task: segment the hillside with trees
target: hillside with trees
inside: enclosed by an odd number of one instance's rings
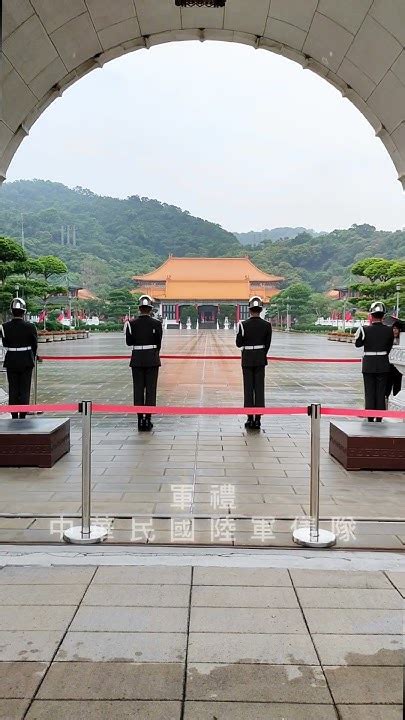
[[[68,265],[70,284],[88,288],[100,297],[105,297],[114,289],[131,289],[131,276],[150,271],[164,261],[170,253],[179,256],[203,256],[220,257],[246,255],[262,270],[285,277],[284,287],[296,283],[305,283],[318,293],[334,288],[353,284],[350,269],[353,264],[368,257],[380,257],[390,260],[405,259],[405,231],[380,231],[370,225],[364,224],[313,235],[311,231],[300,232],[294,237],[275,239],[273,231],[262,231],[270,235],[256,244],[242,245],[235,235],[215,224],[193,216],[177,207],[135,195],[125,199],[99,196],[83,188],[70,189],[61,184],[47,181],[34,180],[5,183],[0,190],[0,235],[20,240],[23,225],[26,249],[30,257],[57,255]],[[295,229],[277,228],[282,233]]]
[[[17,239],[21,237],[22,213],[26,248],[31,256],[56,254],[68,264],[71,283],[84,286],[98,293],[112,287],[127,286],[132,275],[150,271],[171,253],[180,256],[231,256],[240,253],[240,245],[233,234],[224,230],[220,226],[192,216],[180,208],[133,195],[125,200],[99,196],[83,188],[70,189],[61,184],[37,180],[5,184],[0,191],[0,234]]]

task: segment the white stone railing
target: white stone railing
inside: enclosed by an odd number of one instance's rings
[[[396,410],[405,410],[405,332],[402,332],[400,338],[400,345],[394,347],[390,354],[390,361],[404,377],[403,381],[402,390],[395,396],[391,396],[389,402],[389,408]]]

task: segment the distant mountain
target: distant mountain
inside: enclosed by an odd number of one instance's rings
[[[26,247],[31,255],[57,254],[68,264],[72,281],[99,292],[101,287],[121,287],[132,275],[147,272],[157,266],[171,253],[178,256],[202,256],[221,257],[241,254],[242,248],[235,236],[218,225],[193,216],[177,207],[151,199],[135,195],[126,199],[98,196],[89,190],[78,187],[72,190],[62,184],[39,180],[5,183],[0,189],[0,234],[18,238],[21,234],[21,212],[23,216]],[[66,244],[69,227],[70,245]]]
[[[261,231],[252,231],[241,233],[234,232],[234,234],[242,245],[257,245],[264,241],[269,241],[267,240],[276,241],[282,239],[292,239],[301,234],[302,233],[306,233],[315,236],[320,233],[318,233],[311,229],[307,229],[303,227],[280,227],[269,230],[268,228]]]

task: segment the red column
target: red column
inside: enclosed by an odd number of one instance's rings
[[[180,318],[180,311],[179,306],[177,303],[175,306],[175,318],[176,322],[178,322]]]

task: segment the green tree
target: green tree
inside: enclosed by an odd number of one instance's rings
[[[41,264],[42,270],[42,274],[47,282],[49,278],[55,275],[58,276],[63,274],[67,274],[68,269],[65,263],[58,257],[51,255],[41,256],[36,260]]]

